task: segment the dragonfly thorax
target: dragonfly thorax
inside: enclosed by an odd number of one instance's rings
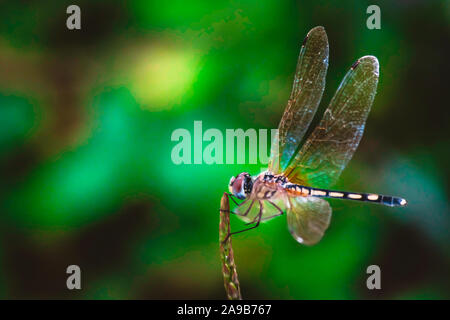
[[[230,178],[229,189],[230,193],[231,193],[235,196],[241,200],[246,198],[251,192],[253,187],[253,181],[251,177],[248,173],[244,172],[237,175],[238,176]]]

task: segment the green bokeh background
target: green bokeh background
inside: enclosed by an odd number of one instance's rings
[[[349,67],[358,57],[370,54],[380,59],[379,89],[359,148],[336,188],[399,195],[409,200],[408,208],[391,208],[374,205],[333,201],[332,224],[320,244],[307,248],[295,242],[287,231],[285,217],[276,218],[257,229],[232,238],[244,298],[285,299],[450,299],[449,193],[448,58],[450,7],[447,1],[278,1],[274,0],[218,2],[208,1],[136,1],[12,1],[0,3],[0,298],[126,299],[179,298],[225,299],[218,249],[218,204],[231,176],[243,171],[259,173],[262,165],[173,165],[171,133],[179,127],[193,131],[194,120],[201,120],[204,128],[276,129],[288,98],[301,41],[313,26],[324,25],[330,42],[330,62],[325,93],[318,115],[322,113]],[[67,291],[65,268],[74,263],[82,269],[82,291]],[[66,27],[66,6],[75,3],[81,7],[82,30],[69,32]],[[373,263],[381,267],[383,289],[371,291],[366,288],[366,268]],[[366,8],[373,3],[381,7],[381,30],[366,29]],[[234,216],[231,224],[236,231],[244,226]]]

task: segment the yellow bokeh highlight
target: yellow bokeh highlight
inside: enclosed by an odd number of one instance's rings
[[[175,105],[180,104],[186,91],[189,89],[195,77],[197,65],[195,55],[185,48],[150,47],[138,56],[131,78],[132,83],[131,88],[135,97],[143,108],[157,111],[159,110],[172,109]]]

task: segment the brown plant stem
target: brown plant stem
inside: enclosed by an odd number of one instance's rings
[[[230,232],[230,207],[228,195],[224,193],[221,200],[220,213],[219,232],[220,254],[222,265],[222,271],[224,279],[224,284],[228,299],[233,300],[242,300],[239,281],[237,273],[237,269],[234,260],[231,237],[226,238]]]

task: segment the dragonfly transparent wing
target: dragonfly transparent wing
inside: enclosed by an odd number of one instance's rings
[[[254,185],[251,194],[248,199],[243,202],[237,207],[235,211],[241,219],[248,223],[255,222],[260,218],[264,221],[282,214],[286,207],[287,201],[287,197],[286,192],[275,185],[270,185],[264,182],[258,181]],[[261,217],[257,216],[261,215]]]
[[[299,152],[284,173],[291,182],[322,188],[328,188],[335,184],[341,173],[353,155],[362,137],[366,120],[375,96],[379,75],[379,66],[377,58],[373,56],[365,56],[356,61],[344,78],[325,113],[323,118],[302,147]]]
[[[290,209],[287,210],[287,217],[288,229],[295,240],[302,244],[309,245],[313,245],[320,241],[324,234],[330,223],[332,210],[328,202],[320,198],[314,197],[296,197],[294,198],[290,198]]]
[[[247,223],[256,223],[260,218],[263,222],[282,214],[285,207],[285,203],[277,199],[271,200],[263,200],[247,201],[241,204],[235,211],[238,217]],[[258,216],[261,212],[261,217]]]
[[[271,158],[269,164],[269,170],[275,173],[279,173],[284,170],[295,153],[305,133],[308,128],[320,102],[325,86],[325,80],[328,64],[329,50],[328,39],[325,31],[323,27],[315,27],[307,34],[301,48],[297,64],[293,86],[288,103],[279,125],[278,131],[278,135],[273,139],[271,151]]]

